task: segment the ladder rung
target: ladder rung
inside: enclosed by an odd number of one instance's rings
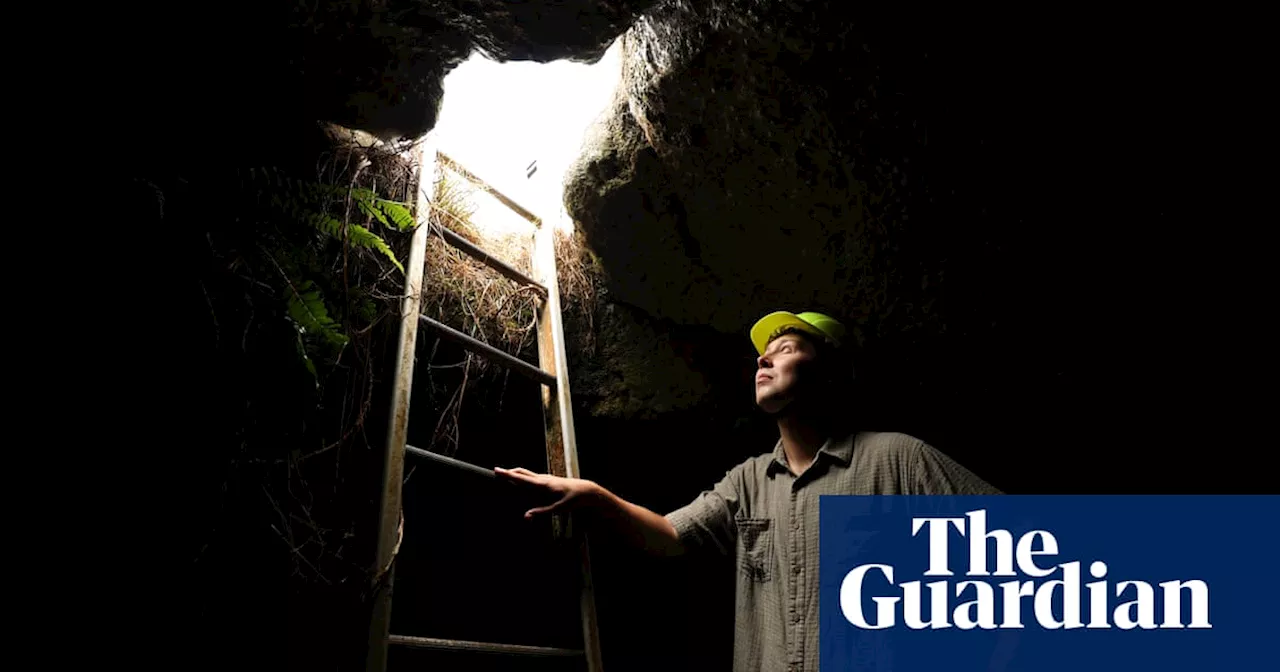
[[[410,445],[406,444],[405,449],[412,454],[432,460],[439,463],[458,468],[469,473],[490,478],[496,478],[496,474],[494,470],[475,465],[443,455]]]
[[[474,652],[547,657],[579,657],[583,655],[583,651],[579,649],[571,649],[495,643],[410,636],[392,634],[389,638],[389,643],[427,649]]]
[[[556,387],[556,378],[551,374],[519,358],[502,351],[492,346],[430,318],[424,315],[419,315],[421,321],[438,332],[441,336],[462,346],[466,349],[479,355],[487,357],[553,389]]]
[[[437,151],[436,156],[438,161],[484,190],[522,217],[539,227],[542,223],[540,218],[508,197],[480,178],[463,167],[451,158],[442,152]]]
[[[549,294],[547,288],[521,272],[493,256],[463,237],[449,229],[441,226],[435,228],[441,232],[443,239],[450,245],[465,252],[479,261],[487,265],[506,277],[518,283],[530,286],[545,300]]]

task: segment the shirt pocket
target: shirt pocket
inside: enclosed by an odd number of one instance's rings
[[[748,580],[761,583],[771,581],[774,564],[773,534],[771,528],[771,518],[739,518],[736,522],[738,530],[738,556],[742,572]]]

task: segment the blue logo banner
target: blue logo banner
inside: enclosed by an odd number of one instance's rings
[[[1280,496],[1010,496],[823,496],[820,501],[820,667],[823,672],[1033,671],[1232,670],[1278,669],[1280,656],[1272,640],[1280,629],[1280,582],[1276,577],[1280,528]]]

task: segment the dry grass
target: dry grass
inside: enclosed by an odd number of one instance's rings
[[[517,356],[536,356],[532,332],[536,326],[537,292],[504,277],[467,254],[450,246],[437,234],[429,238],[423,298],[423,312],[442,322]],[[472,222],[479,190],[464,179],[445,169],[436,184],[436,194],[429,223],[434,227],[446,227],[518,270],[532,276],[532,224],[527,234],[499,235],[480,231]],[[596,296],[596,286],[589,271],[594,261],[576,236],[557,231],[554,238],[562,311],[581,311],[589,321]]]
[[[520,286],[463,252],[454,248],[433,232],[428,240],[423,295],[423,312],[441,322],[512,354],[525,357],[535,352],[533,332],[539,298],[533,288]],[[498,237],[482,235],[470,221],[474,211],[474,194],[461,179],[445,173],[436,185],[436,196],[429,222],[434,227],[444,226],[523,272],[530,273],[531,237],[513,236]]]
[[[554,237],[557,272],[561,301],[561,309],[568,323],[570,317],[586,327],[577,331],[579,339],[578,346],[589,354],[595,355],[595,311],[600,289],[598,283],[603,275],[597,260],[585,245],[579,232],[568,234],[557,231]]]
[[[537,291],[509,279],[450,245],[434,229],[427,243],[422,313],[530,363],[537,363],[536,319],[541,299]],[[472,220],[478,200],[489,197],[471,182],[445,168],[436,183],[429,223],[432,227],[446,227],[521,272],[532,276],[533,226],[521,233],[499,234],[479,230]],[[456,454],[459,444],[459,419],[465,397],[476,394],[501,408],[508,371],[484,358],[466,354],[460,362],[436,362],[434,349],[427,364],[429,370],[460,370],[460,384],[449,386],[438,400],[443,408],[432,436],[432,450],[445,454]],[[592,259],[575,238],[558,232],[554,235],[562,308],[566,313],[580,314],[590,321],[597,291],[587,268]]]

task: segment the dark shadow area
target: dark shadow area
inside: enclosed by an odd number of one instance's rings
[[[576,588],[578,568],[573,550],[553,541],[549,520],[525,521],[522,513],[537,502],[509,483],[464,472],[408,455],[404,492],[405,530],[395,578],[392,631],[397,634],[563,648],[582,648]],[[539,385],[512,374],[507,380],[500,412],[468,403],[459,422],[459,445],[454,458],[485,467],[522,465],[545,472],[546,466]],[[428,443],[437,418],[425,407],[410,416],[410,444]],[[451,390],[461,370],[432,371],[433,383]],[[442,345],[436,353],[438,363],[460,361],[466,356],[459,348]],[[434,338],[424,333],[428,351]]]
[[[1235,216],[1233,205],[1253,191],[1248,163],[1207,155],[1254,145],[1224,138],[1247,114],[1225,99],[1227,69],[1209,65],[1194,28],[1161,13],[1052,16],[989,14],[891,16],[881,8],[821,2],[746,12],[760,3],[588,2],[514,5],[512,3],[236,3],[157,16],[136,9],[105,24],[91,70],[104,126],[116,135],[102,217],[91,218],[83,329],[73,337],[94,342],[74,380],[91,407],[72,421],[127,449],[86,451],[92,477],[107,494],[86,507],[127,575],[96,570],[124,609],[105,620],[131,661],[168,669],[361,670],[364,662],[372,549],[397,323],[388,313],[400,281],[389,262],[361,266],[350,245],[262,214],[243,171],[265,165],[304,178],[333,147],[316,122],[341,121],[384,135],[434,124],[441,75],[479,46],[502,58],[591,58],[650,8],[647,41],[671,39],[677,67],[637,86],[617,106],[615,143],[586,163],[574,197],[582,231],[600,260],[596,306],[567,309],[581,474],[659,513],[685,504],[745,458],[770,450],[777,434],[750,406],[750,321],[773,309],[844,311],[864,345],[857,414],[868,428],[918,435],[1008,493],[1275,493],[1270,456],[1274,366],[1268,249],[1245,236],[1268,219]],[[404,543],[396,566],[395,633],[577,648],[576,563],[494,483],[473,481],[408,458]],[[608,670],[727,670],[732,639],[732,569],[724,559],[653,560],[601,540],[594,546],[602,644]],[[457,457],[482,466],[545,467],[537,386],[514,376],[472,397],[460,416]],[[304,358],[281,276],[315,282],[353,345]],[[422,332],[409,442],[426,448],[459,371],[422,372],[462,358]],[[558,662],[396,650],[392,669],[551,670]],[[855,220],[845,200],[860,183],[870,188],[860,236],[820,236]],[[312,250],[277,274],[264,250]],[[371,225],[404,260],[409,236]]]

